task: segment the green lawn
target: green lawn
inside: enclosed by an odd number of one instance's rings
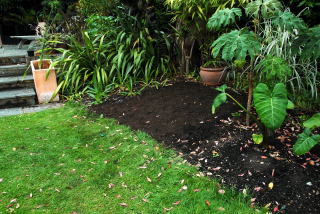
[[[95,118],[79,107],[68,105],[67,107],[21,116],[0,118],[0,213],[14,212],[19,213],[108,213],[116,214],[121,213],[188,213],[225,213],[240,214],[259,213],[258,209],[250,209],[250,196],[245,197],[233,191],[222,187],[214,181],[200,175],[196,168],[188,165],[172,151],[163,148],[145,133],[132,131],[127,127],[118,125],[114,120]]]

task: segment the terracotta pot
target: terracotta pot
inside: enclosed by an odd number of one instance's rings
[[[34,79],[35,87],[39,103],[47,103],[53,101],[59,101],[59,97],[57,94],[53,97],[54,93],[57,88],[56,74],[54,68],[49,68],[52,62],[51,60],[45,59],[41,61],[41,69],[40,66],[40,60],[37,60],[31,61],[31,66]]]
[[[209,68],[205,68],[201,66],[200,69],[200,76],[202,80],[202,82],[206,85],[212,86],[216,86],[220,85],[224,82],[225,78],[225,67]]]

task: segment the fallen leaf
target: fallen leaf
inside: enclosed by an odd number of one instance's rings
[[[149,200],[145,198],[142,199],[142,200],[147,203],[149,202]]]
[[[212,205],[211,204],[208,200],[205,200],[205,204],[208,206]]]
[[[220,194],[225,194],[225,190],[221,189],[217,192]]]
[[[200,189],[194,189],[193,192],[200,192]]]
[[[121,195],[119,194],[115,196],[117,197],[115,198],[121,198]]]
[[[109,184],[108,185],[108,186],[110,189],[114,187],[115,185],[111,183]]]
[[[312,159],[310,162],[309,160],[309,164],[313,166],[315,165],[315,163]]]
[[[181,201],[177,201],[172,204],[174,205],[178,205],[182,202]]]
[[[128,204],[124,203],[119,203],[119,205],[124,207],[128,207]]]
[[[221,207],[218,207],[217,210],[220,211],[225,211],[225,208]]]
[[[269,208],[271,205],[271,203],[269,203],[264,206],[265,208]]]
[[[268,185],[269,190],[270,189],[273,189],[274,185],[271,181]]]
[[[254,190],[258,192],[259,191],[263,189],[262,187],[255,187]]]
[[[164,208],[164,211],[167,212],[173,209],[173,207],[169,208]]]

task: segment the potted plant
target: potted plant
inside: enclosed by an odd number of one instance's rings
[[[35,60],[31,61],[31,65],[32,73],[33,74],[35,87],[39,103],[41,104],[46,103],[53,101],[55,102],[59,101],[59,96],[55,92],[57,88],[57,85],[55,69],[51,66],[52,62],[50,59],[38,59],[40,60]]]
[[[216,60],[212,60],[208,61],[200,67],[200,76],[202,81],[205,85],[212,86],[216,86],[220,85],[224,82],[226,75],[226,70],[227,68],[226,63],[218,59]]]

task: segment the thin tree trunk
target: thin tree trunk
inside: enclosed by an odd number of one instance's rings
[[[246,121],[246,125],[249,126],[250,124],[250,116],[252,104],[253,87],[253,73],[254,72],[250,71],[248,73],[248,80],[249,86],[248,91],[247,108]]]

